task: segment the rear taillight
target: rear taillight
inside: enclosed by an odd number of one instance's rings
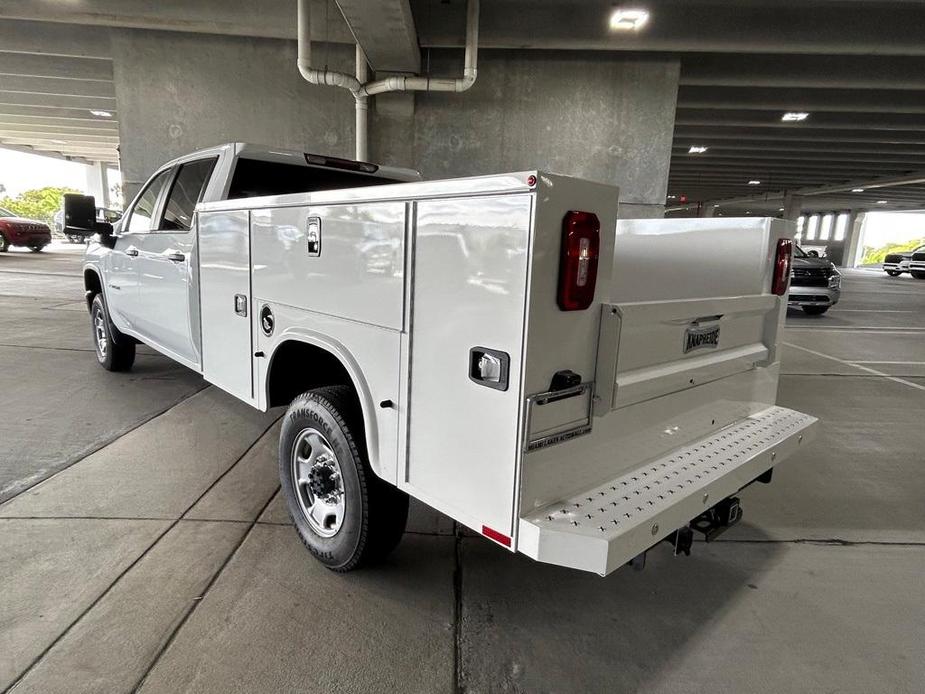
[[[579,211],[570,211],[564,216],[561,250],[557,304],[562,311],[586,310],[592,303],[595,291],[600,245],[600,224],[596,214]]]
[[[786,293],[790,276],[793,242],[791,239],[779,239],[777,243],[772,284],[772,293],[780,296]]]

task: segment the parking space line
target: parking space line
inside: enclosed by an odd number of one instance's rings
[[[858,364],[876,364],[899,365],[925,365],[925,361],[886,361],[864,360],[858,360],[851,363]]]
[[[891,310],[869,309],[833,309],[832,313],[854,312],[869,313],[914,313],[914,311],[908,310]]]
[[[920,390],[925,391],[925,385],[920,384],[896,377],[860,364],[856,362],[847,361],[836,357],[788,342],[783,342],[787,346],[801,350],[819,357],[828,359],[869,373],[897,383],[905,385]]]
[[[919,326],[822,326],[818,327],[814,326],[788,326],[787,330],[822,331],[853,332],[878,332],[885,331],[908,332],[918,332],[925,331],[925,327]]]

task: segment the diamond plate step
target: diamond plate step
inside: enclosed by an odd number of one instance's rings
[[[541,561],[587,570],[606,575],[718,502],[731,495],[808,442],[818,420],[811,416],[782,407],[772,407],[726,427],[711,435],[643,465],[610,481],[540,509],[521,519],[519,526],[518,550]]]

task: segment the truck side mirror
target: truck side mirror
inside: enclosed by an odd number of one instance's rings
[[[111,248],[114,242],[113,227],[110,223],[96,221],[96,206],[95,197],[77,194],[64,194],[64,231],[65,235],[82,236],[88,236],[99,234],[101,244]]]
[[[67,233],[78,235],[90,235],[96,232],[96,207],[94,197],[76,194],[64,194],[64,227]]]

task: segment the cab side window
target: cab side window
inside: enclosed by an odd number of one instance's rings
[[[138,199],[131,212],[127,228],[128,232],[144,232],[151,231],[154,227],[154,220],[158,198],[168,181],[171,170],[167,169],[156,176],[150,183]]]
[[[160,229],[166,231],[188,231],[191,227],[193,214],[196,206],[203,196],[209,178],[216,162],[216,158],[210,158],[186,163],[181,165],[171,190],[165,207],[164,216]]]

